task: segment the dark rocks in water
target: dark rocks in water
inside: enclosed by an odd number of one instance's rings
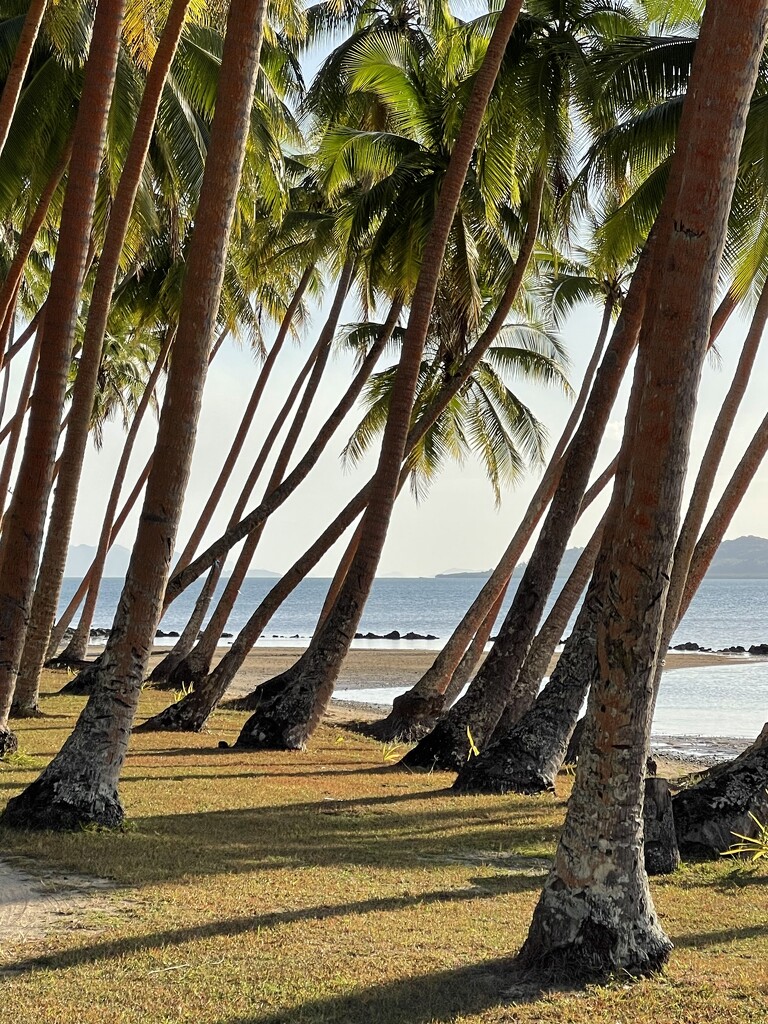
[[[354,639],[377,640],[406,640],[410,641],[417,640],[435,640],[439,638],[432,634],[423,635],[411,631],[401,635],[396,629],[387,634],[381,635],[369,632],[365,634],[359,632],[355,633]]]
[[[768,644],[760,644],[756,645],[749,646],[748,652],[750,655],[763,656],[768,656]]]
[[[687,642],[680,644],[676,645],[671,649],[678,651],[699,651],[701,650],[700,646],[696,643],[692,642]]]
[[[225,632],[221,634],[222,638],[226,638],[226,639],[234,637],[232,633]]]
[[[740,646],[733,646],[719,650],[718,653],[735,654],[745,654],[746,650],[744,647],[739,645]]]
[[[300,638],[299,634],[295,634],[290,637],[292,639],[298,639]]]

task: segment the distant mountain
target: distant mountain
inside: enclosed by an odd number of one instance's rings
[[[746,536],[723,542],[715,555],[707,575],[708,578],[757,579],[768,578],[768,539],[754,536]]]
[[[281,578],[281,574],[279,573],[264,569],[257,568],[251,569],[247,572],[247,578],[262,578],[277,579]],[[225,573],[231,573],[231,566],[225,566]]]
[[[724,541],[718,550],[707,574],[707,579],[759,579],[768,578],[768,539],[754,536],[747,536]],[[557,575],[563,577],[569,576],[584,548],[570,548],[565,553]],[[491,574],[491,570],[483,572],[464,572],[454,571],[436,575],[438,579],[472,578],[479,579],[487,579]],[[515,569],[513,578],[520,579],[528,563],[522,562]]]
[[[83,577],[90,567],[96,552],[96,547],[82,544],[69,547],[65,570],[65,575],[71,577]],[[130,560],[131,550],[121,545],[117,544],[112,547],[107,557],[104,575],[108,577],[125,577]]]

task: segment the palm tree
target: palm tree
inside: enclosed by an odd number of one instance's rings
[[[224,275],[226,249],[235,211],[250,124],[266,5],[262,0],[244,0],[230,6],[211,138],[190,247],[177,336],[159,425],[154,464],[149,478],[139,530],[111,636],[103,655],[100,682],[67,742],[43,774],[5,809],[5,822],[24,827],[77,827],[89,821],[115,825],[124,817],[116,788],[157,624],[192,456],[207,361],[217,316]]]
[[[107,323],[121,256],[159,110],[162,95],[183,29],[190,0],[173,0],[151,64],[126,159],[113,202],[91,296],[79,367],[74,387],[71,408],[51,515],[21,661],[18,681],[26,693],[34,693],[46,657],[62,584],[84,455],[89,434]],[[28,700],[17,707],[28,711]]]
[[[626,433],[594,581],[601,610],[597,628],[597,657],[574,788],[553,867],[538,904],[519,962],[535,968],[567,964],[572,975],[599,975],[619,970],[638,975],[657,970],[672,948],[656,917],[643,863],[642,807],[653,698],[653,679],[675,540],[700,373],[706,354],[711,313],[747,112],[768,28],[768,9],[764,2],[726,3],[711,0],[705,11],[668,186],[657,227],[657,249],[652,276],[656,299],[644,321]],[[710,74],[716,54],[722,74]]]
[[[125,0],[97,9],[75,132],[69,179],[61,220],[60,237],[47,303],[47,313],[40,346],[40,357],[28,432],[16,490],[5,521],[0,548],[0,732],[8,737],[7,723],[32,596],[55,457],[74,331],[89,249],[99,169],[103,155],[110,102],[115,78]]]
[[[0,98],[0,154],[5,145],[29,63],[47,5],[47,0],[31,0],[19,37],[17,47]]]
[[[473,81],[472,90],[450,158],[423,253],[393,391],[379,461],[361,531],[361,542],[336,604],[299,662],[293,676],[299,683],[270,702],[266,689],[263,707],[246,726],[237,741],[244,745],[302,747],[330,698],[334,682],[355,631],[378,564],[394,502],[407,441],[416,386],[444,256],[486,108],[508,43],[522,5],[516,0],[507,0],[498,18],[481,66]]]

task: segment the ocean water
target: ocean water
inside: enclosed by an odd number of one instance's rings
[[[482,586],[483,581],[475,579],[397,579],[376,579],[358,631],[382,635],[394,631],[435,635],[436,641],[355,641],[356,646],[432,649],[440,649]],[[753,644],[768,643],[768,580],[705,580],[672,642],[690,641],[715,649],[739,645],[747,647]],[[307,642],[313,631],[329,584],[329,579],[311,578],[302,582],[285,602],[267,626],[260,643],[273,646],[299,646]],[[227,632],[236,633],[275,583],[265,579],[248,579],[244,583],[227,627]],[[94,622],[94,627],[107,628],[111,625],[123,581],[114,577],[103,581]],[[202,581],[182,595],[168,610],[160,626],[163,631],[180,631],[187,622]],[[64,581],[60,606],[61,611],[77,587],[80,580],[69,578]],[[508,593],[497,623],[499,627],[511,603],[513,594]],[[222,580],[216,593],[221,593],[225,584]]]
[[[665,673],[660,692],[652,731],[657,735],[754,737],[768,718],[768,662],[753,662],[746,664],[697,667]],[[479,579],[377,579],[359,627],[362,633],[414,632],[435,635],[435,641],[355,641],[353,646],[379,649],[440,649],[483,584]],[[692,641],[712,649],[768,643],[768,580],[705,580],[672,642]],[[276,613],[258,644],[262,646],[304,646],[310,639],[329,584],[329,579],[306,579]],[[275,582],[267,579],[246,579],[226,629],[236,634]],[[106,579],[101,590],[94,626],[104,628],[110,627],[122,586],[122,579]],[[182,630],[201,584],[181,596],[168,610],[160,626],[164,631]],[[343,691],[344,698],[388,704],[401,689]],[[80,580],[66,579],[62,594],[61,609],[66,604]],[[511,593],[506,599],[497,626],[502,622],[512,600]]]

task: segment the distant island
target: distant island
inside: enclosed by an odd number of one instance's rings
[[[708,579],[761,579],[768,578],[768,538],[752,536],[746,536],[723,542],[715,556],[706,577]],[[453,571],[436,575],[435,579],[486,579],[490,577],[492,570],[485,571]],[[584,548],[570,548],[565,551],[558,575],[562,577],[568,576]],[[522,561],[514,571],[513,578],[520,578],[525,570],[527,563]]]

